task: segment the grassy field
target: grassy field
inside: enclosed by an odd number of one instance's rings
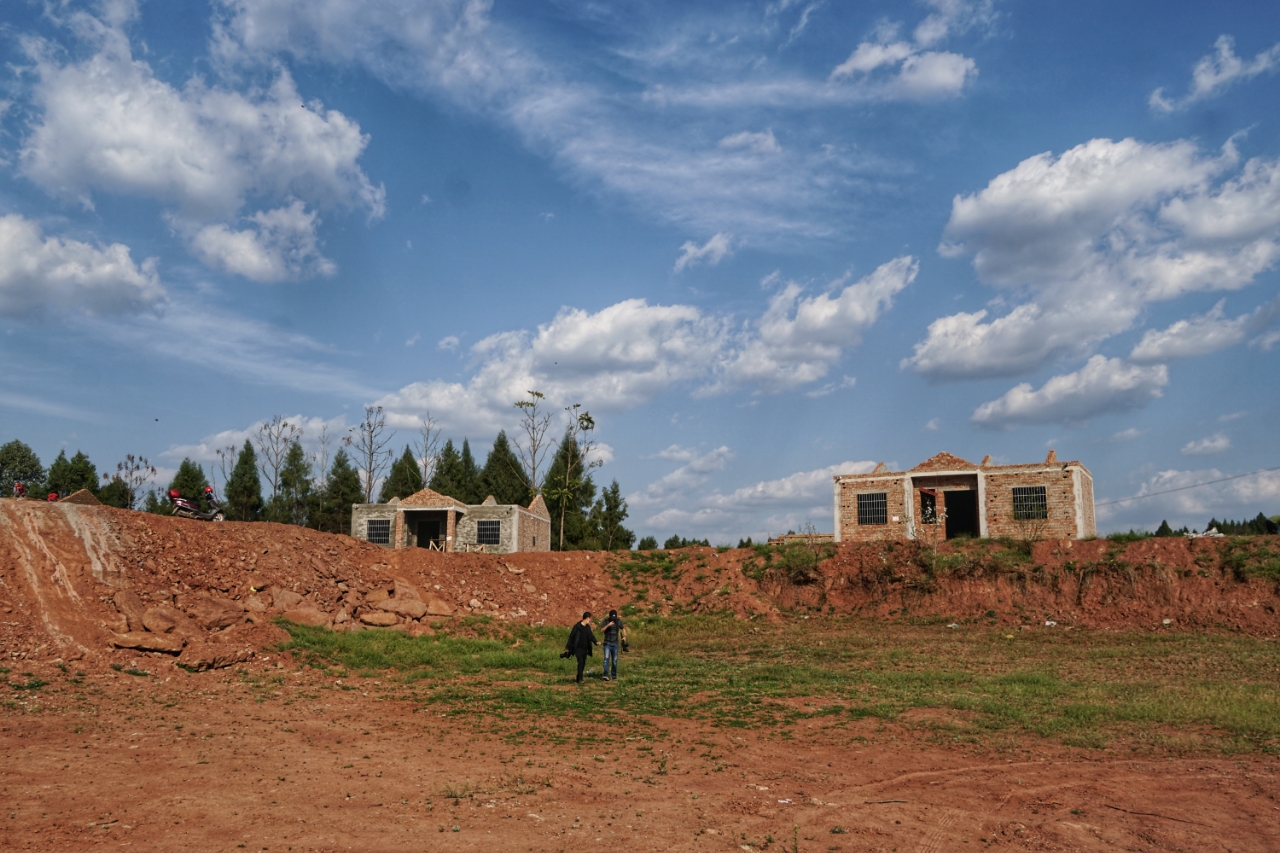
[[[768,728],[787,738],[807,719],[838,727],[868,717],[918,727],[934,742],[994,747],[1011,739],[1048,738],[1070,747],[1280,753],[1280,646],[1243,637],[1141,632],[1021,631],[967,625],[953,630],[939,624],[901,625],[849,619],[806,619],[779,626],[714,617],[684,617],[674,619],[638,618],[628,621],[632,652],[622,655],[619,682],[572,685],[573,662],[558,658],[567,630],[510,626],[472,620],[456,632],[415,639],[397,632],[334,633],[321,629],[286,624],[293,640],[286,647],[308,664],[342,677],[378,677],[393,694],[441,713],[479,715],[512,724],[503,728],[516,737],[555,735],[565,721],[620,720],[633,729],[656,724],[663,718],[687,718],[722,727]],[[913,709],[932,709],[932,714],[906,714]],[[599,673],[600,656],[589,661]]]

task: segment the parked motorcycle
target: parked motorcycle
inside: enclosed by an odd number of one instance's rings
[[[178,517],[207,521],[221,522],[225,520],[225,514],[213,495],[212,487],[206,486],[205,491],[205,499],[211,508],[208,512],[201,512],[197,504],[181,495],[181,491],[171,488],[168,492],[168,497],[174,510],[173,514]]]

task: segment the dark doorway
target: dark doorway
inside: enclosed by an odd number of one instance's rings
[[[443,548],[444,532],[444,522],[437,518],[421,519],[417,524],[417,541],[419,547],[428,548],[433,547],[438,550]]]
[[[977,493],[973,490],[944,491],[946,521],[946,538],[950,539],[965,535],[975,537],[979,536]]]

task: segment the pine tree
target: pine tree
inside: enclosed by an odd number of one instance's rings
[[[460,461],[462,481],[461,487],[464,493],[459,499],[468,504],[480,504],[487,496],[479,493],[482,488],[479,469],[469,446],[469,441],[464,437]]]
[[[142,511],[150,514],[166,516],[173,516],[173,507],[170,502],[161,500],[154,489],[149,489],[147,495],[143,502]]]
[[[209,484],[201,467],[188,458],[184,458],[180,464],[179,468],[169,486],[169,490],[178,490],[182,496],[194,503],[202,511],[208,511],[208,507],[204,495],[204,488]],[[171,514],[170,511],[161,514]],[[163,505],[168,501],[161,501]]]
[[[1161,524],[1156,531],[1154,535],[1162,538],[1175,536],[1174,532],[1166,520],[1162,520]]]
[[[127,485],[121,478],[113,477],[97,491],[98,500],[105,505],[123,509],[128,509],[129,490]]]
[[[48,475],[44,489],[58,493],[61,498],[79,490],[86,489],[96,493],[98,486],[98,476],[96,468],[84,453],[79,451],[68,461],[64,449],[49,467]]]
[[[419,491],[423,488],[421,476],[421,469],[413,455],[411,448],[407,445],[402,456],[393,463],[387,477],[384,481],[378,501],[384,504],[394,498],[405,498]]]
[[[280,489],[272,508],[272,520],[297,525],[306,525],[312,502],[312,466],[299,441],[294,440],[289,447],[279,473]]]
[[[246,440],[226,485],[225,490],[226,505],[225,509],[228,519],[240,521],[258,520],[263,504],[260,481],[258,476],[256,455],[251,442]]]
[[[621,493],[619,485],[615,478],[591,509],[590,526],[601,550],[630,549],[636,535],[622,525],[628,514],[627,504]]]
[[[440,453],[438,462],[429,487],[434,491],[461,500],[465,500],[463,469],[462,461],[450,438],[445,444]]]
[[[495,439],[484,466],[480,473],[480,491],[484,493],[482,498],[492,495],[498,504],[512,504],[527,505],[532,498],[521,474],[522,467],[520,461],[512,449],[504,431],[501,431]]]
[[[543,494],[552,518],[553,530],[552,541],[555,550],[575,550],[597,546],[591,534],[587,513],[594,502],[596,489],[590,474],[580,479],[565,473],[570,469],[580,476],[584,470],[578,445],[573,436],[566,432],[548,469]]]
[[[38,457],[28,445],[16,439],[0,446],[0,486],[7,497],[16,482],[20,482],[28,487],[28,496],[35,497],[37,493],[31,487],[42,487],[45,477],[45,471]]]
[[[323,503],[325,508],[321,529],[336,533],[350,533],[351,505],[363,502],[364,494],[359,474],[352,466],[349,458],[344,449],[338,449],[325,482]]]
[[[641,538],[637,545],[637,550],[647,551],[658,549],[658,544],[656,539],[653,535],[648,535],[642,538]]]

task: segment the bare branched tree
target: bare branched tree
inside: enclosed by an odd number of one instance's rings
[[[234,467],[238,454],[238,450],[234,443],[225,447],[216,449],[215,452],[218,458],[218,463],[222,486],[224,489],[229,479],[230,474]],[[215,499],[222,500],[222,494],[216,491],[218,487],[215,483]]]
[[[284,420],[282,415],[276,415],[269,421],[264,423],[259,427],[255,440],[260,452],[259,466],[271,486],[271,499],[274,500],[278,492],[280,477],[279,473],[291,444],[302,437],[303,429]]]
[[[313,464],[312,492],[317,502],[316,508],[318,517],[323,518],[327,509],[327,482],[330,453],[330,445],[332,441],[327,423],[322,423],[318,443],[318,449],[310,455],[310,459]]]
[[[917,537],[927,551],[928,567],[930,573],[935,573],[937,569],[938,553],[940,544],[946,540],[946,530],[947,510],[943,509],[937,509],[935,497],[933,502],[925,502],[922,497],[921,523],[918,528]]]
[[[414,443],[414,448],[419,459],[422,471],[422,482],[424,487],[429,486],[438,464],[440,445],[441,429],[428,410],[420,423],[418,439]]]
[[[348,434],[344,439],[344,443],[352,448],[363,480],[365,503],[371,503],[376,484],[383,478],[392,458],[392,451],[386,449],[395,433],[386,433],[385,415],[382,406],[366,406],[364,420],[358,425],[350,429]]]
[[[327,477],[329,464],[329,447],[332,439],[329,434],[327,422],[321,426],[320,436],[318,442],[318,450],[313,454],[312,458],[315,465],[313,483],[313,487],[318,490],[322,490]]]
[[[123,461],[119,462],[115,474],[103,473],[103,479],[109,481],[113,479],[117,479],[123,482],[127,488],[128,500],[128,508],[133,509],[139,491],[156,476],[158,470],[144,457],[136,457],[132,454],[128,454]]]
[[[538,473],[550,447],[547,436],[551,420],[551,414],[542,410],[546,397],[535,389],[528,392],[529,399],[518,401],[514,404],[522,412],[520,427],[525,436],[523,441],[517,437],[513,443],[524,469],[519,474],[529,490],[530,498],[538,494],[543,484]]]

